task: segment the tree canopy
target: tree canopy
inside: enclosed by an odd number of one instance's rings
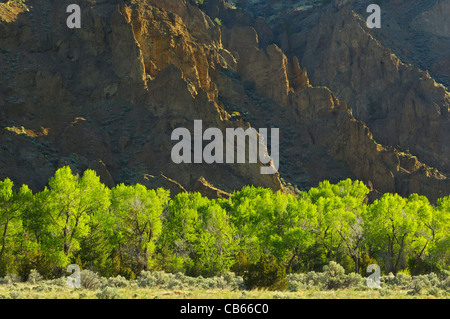
[[[229,199],[209,199],[198,193],[182,193],[172,196],[165,188],[149,189],[142,184],[130,185],[119,184],[111,189],[103,185],[94,171],[86,170],[81,176],[73,173],[68,166],[57,170],[45,189],[34,194],[25,184],[18,189],[9,178],[0,182],[0,276],[13,272],[26,276],[35,268],[45,277],[56,277],[65,273],[65,267],[72,263],[109,275],[132,277],[144,270],[162,270],[193,275],[212,276],[231,269],[237,269],[244,274],[267,259],[274,268],[281,267],[287,272],[300,272],[321,269],[331,261],[336,261],[349,271],[364,273],[368,263],[377,263],[385,273],[407,270],[416,274],[448,269],[450,264],[450,196],[442,198],[433,206],[426,197],[413,194],[407,198],[394,194],[385,194],[371,204],[367,202],[368,188],[360,181],[345,180],[335,184],[325,181],[305,192],[290,194],[252,186],[235,191]]]

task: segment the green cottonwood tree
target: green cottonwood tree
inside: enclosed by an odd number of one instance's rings
[[[129,262],[132,268],[138,273],[149,268],[152,261],[151,257],[155,248],[155,243],[161,232],[162,226],[160,217],[170,198],[170,192],[161,188],[156,190],[150,190],[141,184],[137,184],[133,186],[128,186],[121,184],[112,189],[112,205],[111,207],[115,222],[113,226],[114,232],[118,246],[122,261]]]
[[[434,244],[436,233],[439,229],[439,227],[436,222],[434,209],[425,196],[420,196],[416,194],[409,195],[405,209],[407,215],[415,217],[417,227],[410,245],[408,248],[412,258],[416,259],[420,259],[427,254],[429,250]]]
[[[333,260],[337,258],[337,253],[344,250],[349,257],[353,260],[355,267],[355,271],[359,272],[361,264],[361,260],[365,250],[365,237],[363,231],[363,224],[364,222],[363,213],[366,207],[365,202],[369,189],[361,182],[347,179],[333,185],[326,181],[319,183],[318,187],[309,189],[308,195],[316,205],[318,212],[318,226],[316,234],[316,242],[324,249],[326,260]]]
[[[316,241],[319,246],[324,252],[326,260],[335,260],[338,252],[343,245],[342,239],[336,229],[336,214],[343,209],[342,199],[333,195],[332,197],[319,197],[315,203],[317,208],[318,216],[318,226],[315,233],[316,235]]]
[[[185,193],[180,193],[171,200],[163,217],[164,221],[163,232],[159,245],[162,257],[160,262],[164,268],[170,271],[184,271],[191,275],[213,275],[229,269],[238,245],[235,239],[235,231],[230,222],[225,210],[221,206],[198,193],[191,194]]]
[[[419,258],[425,253],[433,240],[433,209],[426,198],[413,194],[407,199],[395,194],[384,194],[381,198],[373,203],[367,211],[365,216],[366,234],[371,244],[379,250],[377,254],[385,259],[387,271],[396,274],[400,268],[405,267],[405,260],[411,256]]]
[[[436,207],[433,211],[431,219],[427,218],[425,226],[432,232],[427,234],[429,239],[431,234],[433,240],[427,242],[427,246],[428,254],[425,259],[431,267],[430,271],[436,271],[444,268],[450,264],[450,196],[438,199]],[[426,218],[428,216],[424,214]]]
[[[80,248],[80,241],[90,233],[90,221],[93,216],[105,213],[110,205],[109,189],[103,185],[94,171],[86,170],[81,177],[72,174],[70,167],[66,166],[57,170],[54,176],[49,180],[48,187],[34,197],[34,206],[27,212],[25,217],[28,230],[33,233],[36,240],[45,256],[54,263],[55,267],[65,267]]]
[[[364,220],[363,216],[366,208],[356,197],[346,196],[341,200],[343,206],[339,209],[335,211],[331,221],[332,228],[339,234],[346,249],[347,253],[354,262],[355,272],[358,273],[361,271],[361,265],[363,257],[366,252],[364,229]]]
[[[258,236],[261,247],[264,247],[263,251],[276,257],[278,262],[289,269],[292,263],[295,258],[302,258],[301,253],[314,243],[314,232],[317,227],[317,212],[316,208],[308,198],[297,198],[290,194],[284,194],[279,191],[261,201],[255,209],[260,212],[261,220],[258,229]]]
[[[189,272],[193,267],[195,256],[195,245],[198,237],[201,231],[201,223],[199,216],[198,209],[207,206],[209,200],[203,197],[198,193],[191,194],[185,193],[179,193],[169,203],[167,209],[162,216],[163,220],[163,230],[158,245],[160,253],[160,263],[163,268],[168,271],[180,271]]]
[[[231,224],[226,211],[219,205],[213,201],[210,201],[207,206],[199,211],[199,215],[202,227],[195,243],[197,259],[196,262],[196,268],[202,269],[198,272],[206,275],[213,275],[229,269],[233,263],[235,251],[237,251],[238,243],[235,239],[235,228]]]
[[[272,234],[268,236],[272,241],[271,245],[275,251],[274,255],[285,265],[288,270],[291,268],[292,264],[295,259],[299,260],[306,257],[302,254],[314,244],[315,232],[318,226],[318,216],[316,206],[306,197],[300,197],[296,198],[291,195],[277,193],[278,199],[280,196],[286,200],[286,207],[277,211],[277,217],[272,226]]]
[[[242,254],[249,257],[249,261],[253,263],[257,262],[263,254],[276,257],[277,261],[289,269],[295,259],[301,258],[301,253],[314,243],[314,232],[317,227],[317,211],[315,205],[305,196],[296,197],[290,194],[279,192],[274,193],[272,190],[253,187],[244,187],[241,191],[235,192],[229,201],[223,204],[229,210],[233,224],[236,228]]]
[[[263,253],[270,254],[272,250],[269,246],[264,246],[262,233],[264,228],[267,229],[269,221],[265,218],[269,218],[273,211],[273,191],[269,189],[259,188],[251,186],[247,186],[238,191],[234,192],[230,199],[222,204],[227,210],[231,218],[231,222],[236,229],[236,237],[239,242],[239,248],[252,264],[257,262]]]
[[[17,191],[13,190],[13,182],[8,178],[3,181],[0,181],[0,276],[4,276],[6,272],[13,270],[15,262],[14,257],[14,250],[21,241],[23,231],[21,214],[29,204],[32,197],[32,193],[28,186],[24,185]]]

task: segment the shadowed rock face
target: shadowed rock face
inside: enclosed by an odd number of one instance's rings
[[[401,150],[407,150],[416,155],[423,161],[447,174],[450,172],[450,126],[448,114],[450,106],[450,96],[443,86],[435,82],[428,73],[419,70],[410,65],[403,64],[400,60],[370,34],[364,24],[355,13],[345,9],[339,12],[324,15],[319,22],[308,34],[304,48],[293,48],[293,52],[298,52],[302,57],[302,64],[310,71],[311,83],[329,86],[339,99],[350,105],[356,118],[365,122],[371,130],[377,141],[384,145],[398,146]]]
[[[449,94],[428,75],[402,63],[366,31],[355,14],[344,9],[337,14],[326,13],[315,16],[322,22],[307,32],[294,32],[284,37],[285,43],[275,44],[272,40],[278,37],[277,28],[271,29],[265,21],[226,7],[223,1],[209,1],[204,11],[184,0],[82,1],[82,29],[69,30],[65,25],[67,1],[28,1],[29,11],[19,8],[7,11],[0,3],[0,119],[7,130],[1,130],[0,178],[11,177],[16,184],[25,183],[39,190],[59,166],[68,165],[80,172],[87,168],[95,169],[108,186],[124,182],[171,189],[172,193],[197,190],[211,198],[226,197],[234,190],[249,184],[283,190],[279,174],[260,175],[261,164],[174,164],[171,160],[171,133],[175,128],[186,127],[192,132],[194,120],[202,120],[204,128],[280,128],[281,178],[305,189],[324,179],[335,181],[349,177],[361,179],[371,187],[373,193],[396,192],[405,195],[416,192],[434,199],[450,194],[449,181],[445,174],[450,172],[448,118]],[[217,16],[224,22],[220,27],[214,20]],[[397,145],[412,152],[401,152]],[[271,140],[266,143],[270,151]]]
[[[236,67],[236,58],[222,46],[220,28],[198,8],[180,1],[154,2],[166,5],[159,8],[146,1],[98,1],[94,4],[88,0],[82,3],[82,29],[69,30],[65,25],[67,1],[28,1],[29,11],[16,9],[9,13],[0,25],[1,33],[0,41],[1,53],[0,104],[2,125],[12,130],[1,130],[3,145],[0,157],[3,164],[0,169],[1,178],[10,177],[18,184],[27,183],[36,190],[41,188],[58,167],[70,164],[78,173],[87,168],[95,169],[108,186],[121,182],[140,182],[152,187],[162,186],[170,188],[173,192],[201,189],[210,194],[228,194],[213,187],[218,185],[230,191],[251,184],[278,189],[282,188],[278,175],[260,175],[260,164],[175,165],[171,160],[171,132],[178,127],[191,128],[195,119],[202,119],[205,127],[244,127],[243,123],[229,121],[230,116],[218,103],[218,90],[212,78],[221,69],[233,71]],[[45,33],[41,26],[46,23],[50,26]],[[24,127],[26,134],[21,134],[20,127]],[[16,19],[9,17],[15,12]],[[36,134],[44,130],[47,134]],[[52,18],[47,12],[53,12]]]

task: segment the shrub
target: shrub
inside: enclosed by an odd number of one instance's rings
[[[388,288],[382,288],[378,290],[378,291],[381,297],[382,296],[387,296],[391,294],[392,292],[392,290]]]
[[[141,287],[156,287],[170,289],[239,289],[243,288],[243,278],[231,272],[224,273],[222,276],[217,276],[209,278],[203,278],[202,276],[194,277],[187,276],[181,273],[172,274],[161,271],[149,272],[151,271],[142,271],[137,280],[137,284]]]
[[[181,273],[176,274],[166,273],[163,271],[156,271],[152,272],[148,271],[142,271],[137,281],[139,286],[144,287],[156,287],[163,288],[176,289],[184,287],[184,282],[188,282],[187,276],[186,276]]]
[[[428,276],[428,280],[431,286],[434,287],[438,286],[440,282],[439,278],[436,274],[432,272],[427,275]]]
[[[62,287],[67,287],[67,278],[65,277],[61,277],[56,279],[54,279],[46,282],[49,284]]]
[[[361,289],[365,288],[365,279],[360,275],[355,273],[345,274],[344,268],[335,262],[332,262],[324,267],[324,272],[320,273],[312,271],[305,274],[289,274],[287,277],[288,284],[291,291],[297,291],[301,289],[312,289],[310,288],[327,289],[352,288],[357,288]]]
[[[127,287],[131,284],[130,283],[126,278],[119,275],[118,275],[115,277],[108,278],[105,284],[105,286],[110,287]]]
[[[20,276],[19,276],[15,274],[7,274],[5,277],[0,279],[0,284],[11,284],[20,282],[21,280]]]
[[[229,271],[222,274],[222,278],[227,282],[227,284],[231,286],[232,285],[235,283],[236,275],[235,273]]]
[[[432,295],[438,297],[442,296],[445,293],[442,290],[436,287],[435,287],[428,289],[427,293],[428,295]]]
[[[220,277],[213,277],[212,280],[212,284],[211,286],[216,289],[225,289],[229,288],[228,282],[222,276]]]
[[[173,278],[171,278],[167,283],[167,288],[172,290],[181,289],[183,288],[183,282],[177,279]]]
[[[96,273],[92,271],[88,270],[84,270],[80,272],[81,279],[81,286],[84,288],[92,290],[98,289],[101,285],[102,284],[100,276]]]
[[[244,287],[244,282],[242,276],[237,276],[235,273],[231,272],[225,272],[222,276],[225,281],[228,288],[231,289],[243,289]]]
[[[441,270],[439,274],[439,278],[441,281],[445,281],[446,279],[450,278],[450,270]]]
[[[153,287],[160,286],[160,288],[163,288],[166,284],[171,274],[167,274],[162,271],[157,271],[153,272],[149,271],[142,271],[140,275],[137,280],[138,280],[138,285],[141,287]]]
[[[394,287],[396,285],[396,281],[395,277],[391,271],[387,276],[383,276],[380,278],[381,284],[385,286],[386,285],[391,286],[389,287]]]
[[[396,286],[401,288],[405,288],[411,283],[412,277],[407,275],[403,273],[398,273],[392,281],[392,283]]]
[[[359,274],[355,273],[350,273],[345,276],[344,282],[344,286],[348,288],[361,289],[365,288],[366,287],[365,283],[365,279]]]
[[[245,284],[248,289],[259,288],[267,288],[270,290],[286,290],[288,287],[285,270],[283,266],[278,264],[274,256],[267,256],[263,254],[258,262],[254,264],[251,264],[247,273],[245,273],[243,278]]]
[[[343,267],[337,263],[333,261],[331,261],[328,265],[324,266],[323,270],[324,274],[324,280],[325,288],[328,289],[335,289],[344,288],[345,286],[345,281],[346,277],[345,275],[345,271]]]
[[[137,279],[138,285],[141,287],[150,287],[155,286],[155,282],[151,272],[149,271],[142,271]]]
[[[34,284],[43,280],[43,278],[36,269],[32,269],[28,277],[28,282]]]
[[[418,287],[415,289],[421,290],[424,288],[430,288],[438,284],[438,281],[433,280],[435,278],[431,277],[431,281],[429,275],[418,275],[420,276],[416,276],[412,277],[411,286],[412,287]]]
[[[40,292],[44,291],[48,291],[52,290],[51,286],[48,286],[48,285],[44,283],[40,283],[40,284],[32,288],[34,290]]]
[[[300,290],[305,289],[305,286],[300,282],[296,281],[290,282],[288,280],[288,289],[292,292],[296,292]]]
[[[287,275],[288,287],[289,290],[293,292],[298,291],[302,289],[308,289],[309,287],[306,282],[307,282],[306,278],[308,274],[296,273],[292,273]]]
[[[196,287],[200,288],[201,289],[208,289],[209,287],[209,285],[205,280],[201,279],[203,280],[199,280],[197,283]]]
[[[439,284],[437,286],[442,289],[448,291],[446,292],[450,292],[450,271],[448,270],[441,270],[438,277],[440,280]]]
[[[98,299],[122,299],[122,297],[120,293],[117,289],[117,288],[106,286],[108,287],[104,287],[100,292],[99,291],[96,295]]]
[[[311,288],[313,287],[317,287],[321,288],[324,284],[325,280],[324,277],[325,277],[323,273],[318,273],[314,271],[313,271],[306,273],[306,279],[305,277],[306,283],[306,285]]]
[[[443,289],[447,289],[445,290],[450,291],[450,277],[445,278],[447,279],[441,281],[439,285],[439,288]]]
[[[432,285],[427,275],[419,275],[421,276],[416,276],[412,278],[412,280],[409,287],[413,289],[407,293],[413,295],[422,293],[423,289],[432,287]]]
[[[414,295],[421,294],[422,291],[424,287],[422,286],[420,282],[416,282],[411,286],[412,290],[408,291],[407,294],[410,295]]]
[[[185,277],[184,281],[188,287],[195,287],[198,285],[198,281],[197,278],[193,277],[190,277],[186,276],[186,279]]]

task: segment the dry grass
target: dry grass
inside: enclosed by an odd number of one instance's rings
[[[133,283],[130,287],[122,288],[114,288],[117,297],[123,299],[425,299],[450,298],[449,294],[437,297],[425,293],[418,295],[409,295],[406,290],[391,290],[387,293],[376,289],[372,289],[360,291],[350,289],[334,290],[318,290],[312,289],[293,292],[276,292],[259,289],[250,291],[244,290],[214,289],[184,290],[175,290],[152,288],[142,288]],[[70,289],[65,287],[43,283],[34,284],[26,283],[0,284],[0,298],[25,299],[97,299],[101,289],[94,290],[82,289]]]

